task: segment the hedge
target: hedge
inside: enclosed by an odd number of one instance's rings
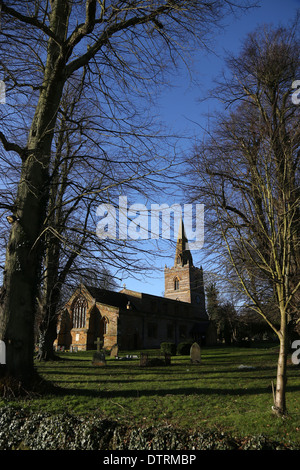
[[[192,341],[186,341],[178,344],[177,349],[177,354],[180,355],[190,355],[190,349],[193,343]]]
[[[66,413],[55,415],[41,412],[36,413],[7,406],[0,409],[0,450],[149,450],[268,450],[300,450],[300,444],[293,443],[283,444],[277,441],[273,441],[262,435],[258,436],[251,436],[243,439],[230,436],[222,432],[191,432],[164,425],[141,427],[132,427],[128,425],[124,425],[119,422],[94,416],[86,417],[81,417]]]
[[[172,356],[176,355],[176,344],[171,342],[162,342],[160,346],[160,350],[162,354],[167,354]]]

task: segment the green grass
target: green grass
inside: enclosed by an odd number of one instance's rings
[[[120,420],[126,424],[168,424],[191,430],[215,430],[229,432],[238,436],[258,435],[263,434],[271,438],[297,442],[300,442],[300,368],[290,364],[288,369],[287,404],[289,415],[286,419],[277,418],[270,412],[273,402],[271,382],[276,380],[276,372],[278,349],[274,347],[265,347],[237,348],[203,348],[201,365],[191,365],[188,356],[173,356],[170,366],[140,368],[138,360],[126,361],[118,361],[108,357],[106,367],[94,367],[91,362],[93,352],[73,353],[62,353],[60,361],[35,364],[39,374],[60,388],[60,393],[39,396],[21,401],[22,407],[54,413],[66,411],[82,415],[89,414]],[[255,369],[239,369],[240,364],[253,366]],[[9,402],[20,406],[20,401],[16,400]],[[8,404],[2,400],[0,404]]]

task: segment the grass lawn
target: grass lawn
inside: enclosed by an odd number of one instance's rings
[[[56,384],[60,389],[60,394],[52,394],[21,400],[9,401],[10,404],[20,405],[31,410],[45,411],[56,413],[66,411],[80,415],[91,414],[106,418],[116,419],[127,424],[137,425],[168,424],[191,430],[214,430],[228,432],[238,436],[263,435],[284,441],[300,442],[300,367],[290,364],[288,369],[287,404],[289,415],[286,419],[275,418],[270,409],[273,403],[271,382],[276,380],[276,372],[278,348],[273,346],[255,347],[251,348],[223,347],[202,349],[200,365],[192,365],[188,356],[172,356],[171,366],[140,367],[139,360],[121,361],[108,357],[106,367],[94,367],[91,362],[93,352],[71,353],[60,353],[60,361],[41,363],[36,364],[38,372],[46,379]],[[1,400],[0,405],[8,404],[7,400]],[[240,368],[241,365],[254,368]]]

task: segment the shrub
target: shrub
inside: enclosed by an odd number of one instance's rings
[[[190,349],[193,343],[192,341],[188,341],[186,342],[182,342],[178,344],[177,349],[177,354],[180,355],[189,355],[190,353]]]
[[[176,354],[176,347],[175,343],[169,342],[162,342],[160,346],[160,350],[162,354],[164,354],[171,355],[171,356]]]

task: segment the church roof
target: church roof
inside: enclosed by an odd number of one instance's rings
[[[88,286],[85,285],[86,288],[91,295],[96,301],[96,302],[101,303],[108,305],[114,306],[120,308],[126,308],[127,305],[129,300],[131,300],[126,294],[114,291],[112,291],[100,288]]]
[[[174,299],[170,299],[166,297],[162,297],[154,295],[142,293],[124,289],[120,292],[112,291],[100,288],[89,286],[83,285],[89,293],[95,300],[98,303],[103,303],[103,304],[122,309],[127,309],[129,305],[133,310],[144,310],[147,304],[149,305],[152,300],[157,300],[161,302],[166,302],[176,304],[178,304],[179,301]],[[181,304],[191,305],[189,303],[180,301],[180,305]]]

